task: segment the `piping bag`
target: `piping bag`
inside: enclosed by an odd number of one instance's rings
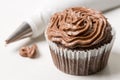
[[[44,30],[46,27],[48,23],[51,16],[52,15],[56,12],[61,11],[67,8],[73,7],[77,7],[82,6],[94,9],[101,11],[104,11],[115,7],[120,6],[120,0],[58,0],[60,1],[56,0],[43,0],[46,2],[42,4],[44,4],[44,5],[39,12],[40,13],[37,13],[30,18],[25,20],[17,29],[14,33],[9,36],[7,40],[6,38],[6,44],[8,44],[19,40],[25,38],[29,37],[34,38],[35,38],[41,35],[44,31]]]

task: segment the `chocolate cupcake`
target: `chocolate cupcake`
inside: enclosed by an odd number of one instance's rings
[[[51,17],[50,22],[47,28],[45,33],[47,41],[48,41],[52,57],[54,63],[58,69],[66,73],[74,75],[89,75],[97,72],[103,69],[106,65],[108,61],[109,56],[114,40],[114,38],[115,34],[111,26],[105,17],[99,12],[92,9],[81,7],[77,7],[73,8],[70,8],[65,10],[61,12],[56,13]]]

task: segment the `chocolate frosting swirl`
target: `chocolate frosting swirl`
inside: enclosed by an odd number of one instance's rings
[[[83,47],[90,47],[94,45],[102,43],[103,40],[107,39],[107,35],[108,37],[110,33],[111,35],[111,27],[108,22],[106,18],[99,12],[88,8],[80,7],[74,7],[76,8],[71,8],[67,9],[62,12],[55,13],[51,18],[48,27],[47,31],[48,39],[56,43],[59,43],[66,47],[70,48]]]

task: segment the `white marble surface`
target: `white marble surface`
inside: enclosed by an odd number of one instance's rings
[[[34,10],[35,12],[36,7],[41,6],[39,2],[44,0],[0,0],[0,80],[120,80],[120,50],[119,52],[120,46],[120,8],[115,9],[106,13],[105,14],[105,15],[108,19],[113,27],[115,28],[116,32],[116,38],[115,43],[112,50],[110,57],[109,62],[106,68],[102,71],[94,75],[86,76],[74,76],[62,73],[61,71],[57,70],[55,66],[53,64],[50,54],[48,46],[44,38],[44,36],[42,36],[39,38],[32,40],[28,39],[22,40],[18,42],[5,46],[4,41],[12,31],[14,31],[24,18],[28,17]],[[18,53],[19,48],[24,45],[30,45],[34,43],[36,43],[38,46],[39,50],[39,54],[37,58],[36,59],[32,59],[21,57]]]

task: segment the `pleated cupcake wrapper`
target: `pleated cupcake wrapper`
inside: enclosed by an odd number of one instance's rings
[[[108,44],[104,44],[106,45],[99,47],[101,48],[96,49],[86,50],[87,51],[81,50],[73,50],[66,48],[58,47],[56,43],[54,43],[47,39],[47,40],[49,44],[49,46],[52,52],[51,52],[53,57],[55,54],[56,56],[56,57],[54,61],[54,58],[53,60],[57,67],[62,71],[69,74],[78,75],[86,75],[97,72],[98,71],[105,67],[105,66],[107,63],[109,56],[109,54],[113,45],[113,44],[115,37],[115,33],[112,29],[112,34],[113,36],[112,41]],[[57,61],[55,61],[56,60],[57,58]]]

